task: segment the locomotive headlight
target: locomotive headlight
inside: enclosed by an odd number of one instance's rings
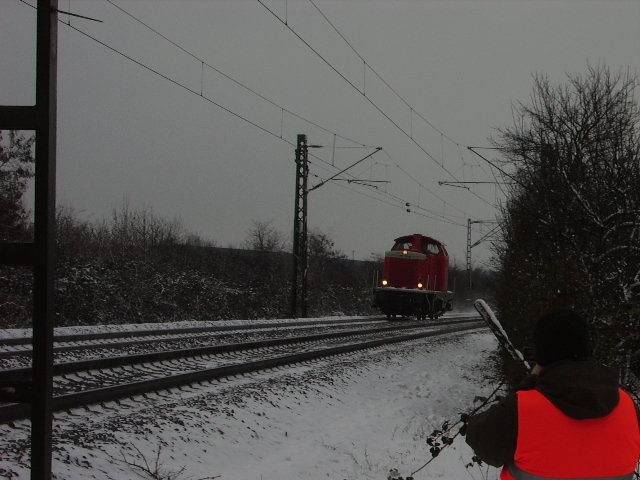
[[[408,251],[407,250],[403,250],[403,255],[407,255],[408,253]]]
[[[388,281],[385,279],[382,280],[382,285],[385,286],[389,285],[388,284]]]
[[[423,288],[423,284],[420,280],[417,285],[418,288],[421,289]]]

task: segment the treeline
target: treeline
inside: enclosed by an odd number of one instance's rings
[[[291,296],[292,259],[283,235],[266,222],[254,222],[241,248],[221,248],[185,232],[179,221],[163,219],[148,209],[135,211],[124,205],[107,220],[95,223],[82,220],[69,208],[59,208],[56,218],[57,273],[55,310],[56,326],[229,319],[285,318],[291,317]],[[309,239],[308,316],[347,315],[368,315],[377,313],[372,306],[372,291],[375,273],[381,274],[382,264],[379,257],[370,261],[349,260],[324,233],[312,231]],[[29,327],[31,320],[31,274],[28,268],[0,267],[0,328]],[[452,268],[450,285],[458,291],[454,306],[459,309],[471,308],[471,295],[477,292],[469,292],[466,272]],[[485,289],[491,289],[492,277],[477,270],[473,275]]]
[[[149,209],[132,210],[126,202],[103,221],[91,222],[82,219],[69,207],[58,208],[56,218],[55,326],[228,319],[280,318],[291,316],[290,298],[292,269],[291,248],[285,236],[268,222],[253,221],[240,248],[221,248],[186,231],[179,220],[162,218]],[[376,271],[381,276],[383,251],[368,261],[351,261],[335,246],[333,240],[321,232],[312,230],[308,239],[309,254],[307,311],[309,316],[376,314],[372,307],[372,289]],[[33,138],[18,132],[0,132],[0,242],[31,242],[33,230],[29,212],[24,203],[24,194],[33,175]],[[30,268],[0,265],[0,328],[29,327],[32,321],[32,274]],[[473,296],[491,288],[493,278],[485,272],[474,271],[475,292],[469,292],[466,272],[453,268],[450,274],[450,289],[456,290],[455,309],[470,309]]]
[[[620,367],[624,381],[631,365],[640,374],[640,127],[640,113],[635,92],[638,76],[628,73],[613,73],[604,66],[590,67],[584,75],[569,75],[566,82],[554,85],[543,75],[535,75],[531,101],[514,106],[514,125],[498,131],[493,143],[503,156],[502,170],[508,196],[501,213],[501,239],[494,245],[496,257],[500,261],[496,300],[501,320],[515,343],[522,348],[531,345],[533,325],[540,314],[553,307],[572,307],[583,313],[591,322],[596,356],[610,365]]]
[[[110,221],[94,223],[81,220],[69,209],[59,209],[56,218],[56,244],[57,268],[55,312],[56,326],[192,320],[275,318],[290,316],[291,256],[277,249],[285,245],[260,243],[266,224],[254,223],[243,249],[219,248],[193,235],[186,234],[179,221],[160,218],[150,210],[134,211],[125,206],[114,212]],[[371,281],[376,262],[351,262],[333,248],[333,243],[324,235],[312,234],[309,275],[309,315],[358,314],[371,314]],[[3,328],[29,326],[31,321],[31,272],[25,268],[1,267],[0,316]]]

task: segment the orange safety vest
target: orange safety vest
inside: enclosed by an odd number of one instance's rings
[[[576,420],[566,415],[541,393],[537,390],[517,391],[518,413],[518,429],[516,449],[513,464],[505,465],[500,476],[500,480],[600,479],[631,480],[640,455],[640,434],[635,406],[629,395],[625,391],[619,390],[619,402],[612,412],[601,418]]]

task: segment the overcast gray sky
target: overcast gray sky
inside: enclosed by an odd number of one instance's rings
[[[529,99],[533,72],[547,73],[553,82],[561,82],[567,73],[585,72],[587,62],[637,72],[640,65],[640,0],[405,1],[401,0],[265,0],[189,1],[60,0],[60,9],[99,19],[101,23],[60,15],[59,42],[58,203],[70,204],[85,218],[100,220],[126,199],[132,208],[152,208],[158,215],[181,218],[186,228],[223,246],[240,246],[254,221],[270,222],[290,238],[293,221],[296,134],[308,134],[309,143],[325,146],[311,151],[311,187],[380,147],[379,152],[339,177],[375,181],[364,187],[356,182],[331,181],[309,194],[309,226],[328,234],[347,255],[363,259],[389,248],[395,236],[421,232],[442,240],[459,263],[465,262],[466,220],[494,220],[501,193],[495,185],[479,184],[466,189],[439,185],[440,181],[494,181],[490,167],[467,150],[466,146],[486,146],[494,128],[511,124],[511,102]],[[17,0],[0,0],[0,104],[15,105],[34,103],[35,10]],[[484,245],[474,248],[474,264],[486,263],[490,256]],[[491,226],[476,224],[472,236],[476,242]],[[133,63],[112,48],[149,67]],[[109,46],[103,46],[76,28]]]

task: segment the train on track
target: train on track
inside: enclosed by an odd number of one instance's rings
[[[375,280],[374,293],[374,305],[389,318],[413,316],[420,320],[428,318],[434,319],[452,309],[453,292],[448,290],[449,257],[445,245],[439,241],[421,234],[413,234],[396,238],[391,250],[385,251],[382,277]]]

